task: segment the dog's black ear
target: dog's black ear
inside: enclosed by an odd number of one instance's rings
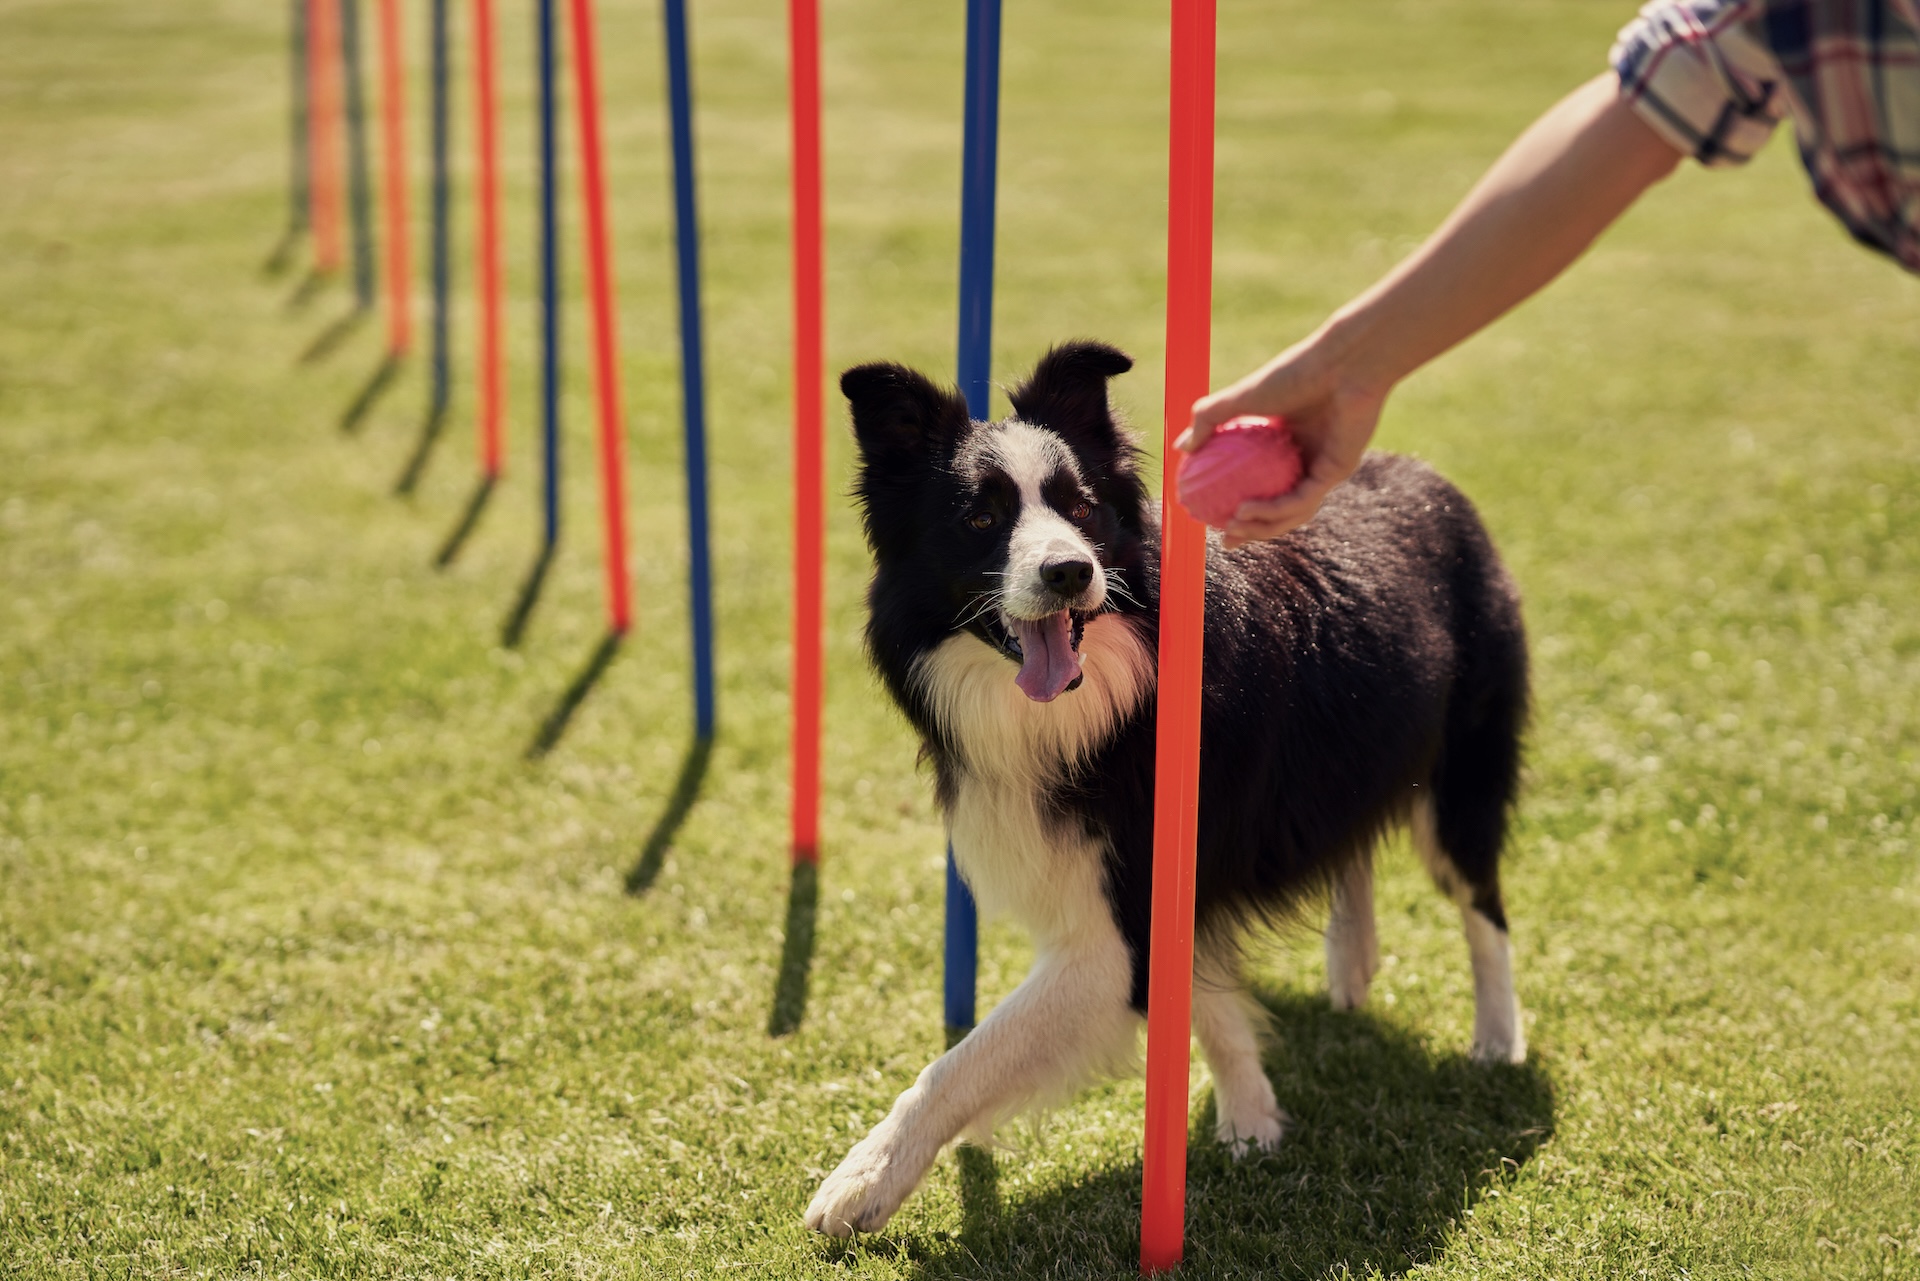
[[[1107,380],[1132,368],[1133,362],[1126,354],[1107,344],[1083,340],[1057,345],[1043,357],[1027,380],[1009,394],[1014,412],[1019,419],[1074,437],[1088,432],[1109,436],[1115,433],[1108,402]]]
[[[851,368],[841,375],[840,388],[851,404],[854,433],[864,455],[870,458],[906,454],[930,455],[959,437],[969,422],[966,404],[956,393],[940,388],[924,375],[896,363],[876,362]]]

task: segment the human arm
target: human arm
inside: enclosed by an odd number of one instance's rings
[[[1188,452],[1200,447],[1218,424],[1243,414],[1285,417],[1302,454],[1305,475],[1292,494],[1243,505],[1226,531],[1228,547],[1280,535],[1310,519],[1328,492],[1358,467],[1390,390],[1405,376],[1490,323],[1556,277],[1651,185],[1672,171],[1682,154],[1645,123],[1621,95],[1613,72],[1586,82],[1544,114],[1515,141],[1425,244],[1374,286],[1335,313],[1320,328],[1252,373],[1195,403],[1192,425],[1177,443]]]

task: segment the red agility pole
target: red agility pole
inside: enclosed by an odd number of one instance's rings
[[[1141,1248],[1141,1268],[1148,1273],[1174,1268],[1182,1260],[1188,1120],[1195,863],[1197,831],[1205,572],[1205,530],[1174,499],[1174,438],[1189,423],[1193,401],[1206,393],[1209,375],[1213,183],[1215,0],[1172,0],[1172,29],[1166,366],[1157,740]]]
[[[823,453],[823,255],[817,0],[790,0],[790,109],[792,133],[794,320],[794,621],[792,687],[792,857],[797,864],[817,860],[823,653],[824,470]]]
[[[384,161],[384,212],[386,221],[389,353],[393,357],[405,356],[411,344],[409,224],[404,114],[404,68],[399,0],[379,0],[379,20],[381,32],[382,126]]]
[[[623,437],[618,375],[616,320],[598,100],[598,72],[591,0],[570,0],[570,14],[575,40],[575,91],[582,156],[589,278],[594,326],[594,352],[610,622],[615,635],[624,635],[631,625],[631,611],[624,523]]]
[[[309,147],[311,220],[315,238],[315,269],[323,274],[338,271],[344,263],[340,133],[342,106],[341,93],[340,34],[335,0],[308,0]]]
[[[493,0],[473,0],[476,136],[478,152],[478,276],[480,288],[479,433],[480,462],[487,480],[498,480],[503,468],[504,381],[501,324],[501,265],[496,114],[496,66]]]

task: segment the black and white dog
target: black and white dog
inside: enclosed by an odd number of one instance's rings
[[[809,1227],[836,1235],[882,1228],[956,1136],[985,1140],[998,1120],[1133,1063],[1145,1002],[1154,785],[1158,514],[1138,474],[1136,449],[1110,412],[1106,381],[1132,365],[1113,347],[1082,341],[1053,349],[1011,397],[1014,415],[998,423],[971,422],[963,399],[898,364],[864,364],[842,376],[861,455],[856,488],[875,561],[867,639],[877,671],[926,744],[958,866],[986,912],[1010,915],[1029,927],[1038,953],[1031,973],[969,1036],[929,1066],[821,1186],[805,1214]],[[1333,1005],[1360,1006],[1377,963],[1370,852],[1385,828],[1406,820],[1429,871],[1462,911],[1475,981],[1474,1058],[1519,1063],[1526,1053],[1497,874],[1527,708],[1526,651],[1516,592],[1468,501],[1422,463],[1377,454],[1329,498],[1313,523],[1279,541],[1208,553],[1193,1029],[1212,1073],[1222,1143],[1271,1147],[1287,1123],[1260,1062],[1258,1016],[1238,977],[1238,951],[1250,927],[1282,918],[1318,891],[1332,890],[1326,948]]]

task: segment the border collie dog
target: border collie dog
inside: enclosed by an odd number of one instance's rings
[[[1025,923],[1037,948],[1032,972],[972,1032],[926,1069],[820,1187],[805,1215],[809,1227],[835,1235],[882,1228],[954,1138],[987,1141],[996,1122],[1133,1063],[1145,1005],[1154,793],[1158,514],[1139,476],[1137,450],[1110,411],[1106,382],[1132,362],[1108,345],[1082,341],[1054,348],[1011,396],[1013,416],[996,423],[971,422],[964,399],[899,364],[863,364],[842,376],[860,452],[856,491],[875,562],[867,636],[872,662],[925,744],[958,867],[984,910]],[[1214,1081],[1219,1140],[1242,1151],[1277,1144],[1287,1121],[1260,1061],[1260,1019],[1239,978],[1238,954],[1252,927],[1281,920],[1322,892],[1332,896],[1325,946],[1333,1006],[1360,1006],[1377,965],[1370,854],[1382,831],[1404,821],[1428,870],[1461,910],[1475,982],[1474,1058],[1516,1064],[1526,1055],[1497,873],[1527,708],[1526,651],[1516,591],[1468,501],[1425,465],[1377,454],[1330,495],[1314,522],[1278,541],[1208,551],[1193,1027]]]

